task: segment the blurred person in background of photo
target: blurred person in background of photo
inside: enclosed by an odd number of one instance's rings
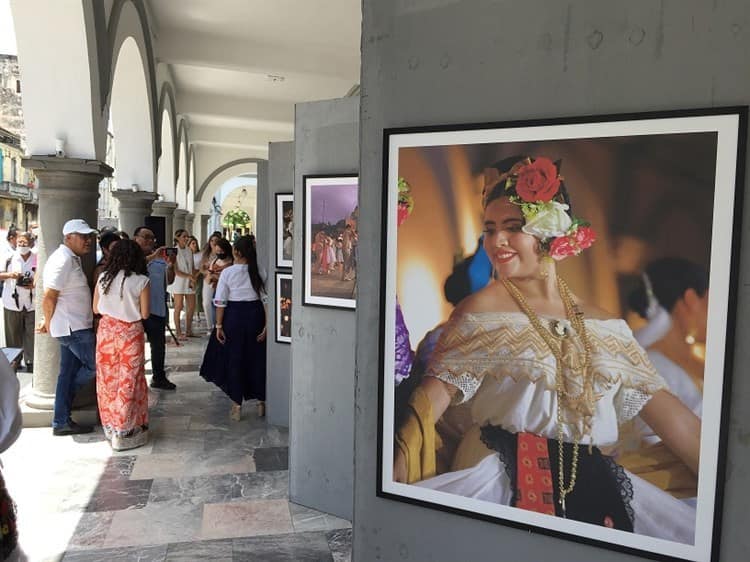
[[[16,250],[7,261],[3,264],[4,268],[0,274],[0,278],[4,283],[4,289],[2,297],[4,312],[4,324],[7,347],[18,348],[23,348],[24,360],[27,372],[32,372],[34,359],[35,303],[34,299],[35,289],[35,278],[37,266],[37,256],[31,252],[31,234],[23,231],[16,236]]]
[[[112,249],[117,242],[122,239],[119,233],[109,230],[104,232],[100,233],[99,240],[99,252],[96,254],[101,256],[98,260],[93,273],[93,279],[96,280],[105,269],[107,260]]]

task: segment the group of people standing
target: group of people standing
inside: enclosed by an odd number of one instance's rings
[[[265,295],[265,286],[258,267],[253,238],[241,237],[232,248],[227,240],[213,235],[202,253],[196,251],[198,242],[182,229],[175,233],[176,249],[156,248],[154,231],[144,226],[136,229],[131,240],[110,232],[100,237],[103,257],[96,269],[93,295],[80,258],[90,253],[97,232],[83,220],[73,219],[63,226],[63,244],[49,256],[42,275],[44,291],[42,305],[44,315],[38,330],[56,338],[60,345],[61,360],[55,399],[53,432],[57,436],[92,432],[94,428],[76,423],[71,417],[72,400],[76,392],[95,377],[99,412],[105,435],[115,450],[125,450],[143,445],[148,440],[148,390],[145,377],[145,340],[150,344],[153,375],[151,388],[173,391],[177,386],[167,379],[164,365],[168,308],[168,289],[176,301],[174,318],[179,340],[192,335],[192,318],[195,308],[195,285],[202,281],[202,297],[209,296],[211,303],[204,303],[212,334],[200,374],[220,387],[233,399],[232,418],[239,419],[242,399],[259,399],[259,414],[263,416],[265,393],[265,307],[260,299]],[[181,310],[186,303],[185,332],[181,328]]]

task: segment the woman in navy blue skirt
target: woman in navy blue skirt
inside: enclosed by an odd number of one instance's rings
[[[266,377],[266,314],[264,302],[265,286],[258,267],[256,251],[249,236],[243,236],[236,241],[233,248],[234,264],[221,272],[214,297],[216,309],[216,324],[205,353],[200,373],[203,378],[219,386],[233,401],[230,417],[236,421],[240,419],[242,400],[258,399],[258,415],[262,417],[265,413]]]

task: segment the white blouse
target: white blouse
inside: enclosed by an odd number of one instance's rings
[[[140,294],[149,282],[149,277],[145,275],[132,274],[124,278],[124,271],[119,271],[110,285],[108,293],[104,294],[101,283],[104,273],[101,274],[97,282],[96,289],[98,293],[98,309],[100,314],[109,316],[125,322],[136,322],[142,319],[140,307]]]
[[[458,388],[454,403],[469,401],[473,423],[498,425],[511,432],[530,432],[550,438],[557,436],[556,359],[524,313],[470,313],[452,320],[446,325],[431,359],[426,373]],[[585,319],[588,335],[593,348],[590,359],[594,393],[597,398],[591,424],[591,438],[594,445],[608,445],[617,442],[619,425],[635,416],[655,392],[667,386],[655,371],[642,348],[635,341],[627,324],[619,319],[607,320]],[[568,325],[569,336],[563,340],[563,355],[567,358],[563,370],[566,387],[574,397],[582,391],[581,374],[566,364],[583,356],[583,349],[579,339]],[[564,438],[571,442],[583,430],[583,420],[566,407],[564,411]]]
[[[229,301],[255,301],[261,298],[252,286],[249,275],[247,264],[235,264],[228,267],[221,272],[219,278],[213,301],[215,306],[220,307],[226,307]],[[261,278],[265,277],[262,271],[260,271]]]

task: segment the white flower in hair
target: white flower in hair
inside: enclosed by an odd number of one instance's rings
[[[567,212],[569,205],[554,201],[550,201],[545,203],[537,203],[529,205],[524,205],[524,214],[526,221],[522,229],[526,233],[534,236],[542,241],[561,236],[566,235],[572,224],[572,220]],[[533,212],[527,212],[532,210],[527,207],[534,207]]]

